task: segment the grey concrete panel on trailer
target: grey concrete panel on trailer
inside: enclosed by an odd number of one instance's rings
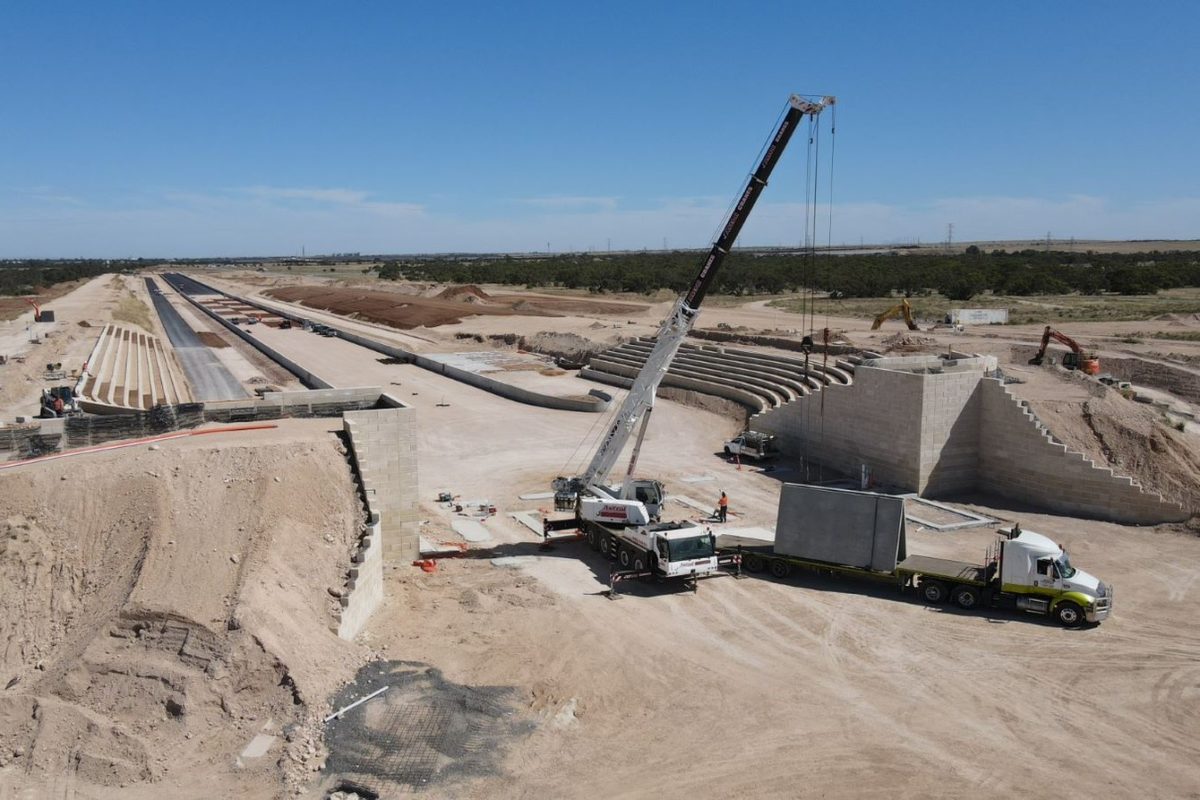
[[[906,556],[903,498],[866,492],[786,483],[781,491],[775,546],[777,552],[795,557],[885,572],[891,571]]]

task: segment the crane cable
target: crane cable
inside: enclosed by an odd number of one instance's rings
[[[834,190],[834,172],[836,149],[836,104],[831,110],[830,150],[828,214],[826,257],[831,259],[832,253],[833,202]],[[828,362],[830,339],[830,304],[827,300],[823,338],[823,350],[822,381],[825,386],[831,386],[832,382],[826,383],[829,379]],[[823,452],[825,440],[825,420],[824,415],[826,392],[822,387],[820,405],[820,432],[819,436],[820,446]],[[823,478],[823,468],[819,477]]]

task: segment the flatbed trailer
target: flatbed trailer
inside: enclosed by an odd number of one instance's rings
[[[735,537],[723,537],[718,556],[735,556],[743,569],[750,574],[766,572],[779,579],[784,579],[801,570],[828,575],[852,577],[896,586],[900,592],[915,592],[931,605],[949,600],[967,611],[981,607],[1018,610],[1052,616],[1065,626],[1073,627],[1084,622],[1098,622],[1108,617],[1112,606],[1113,592],[1111,585],[1099,584],[1098,596],[1086,597],[1077,593],[1049,592],[1037,594],[1026,591],[1006,590],[1000,579],[1000,558],[992,559],[985,565],[922,555],[911,555],[896,564],[894,570],[875,570],[782,554],[758,540],[740,541]]]

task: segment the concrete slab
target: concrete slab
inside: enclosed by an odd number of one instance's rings
[[[710,475],[703,475],[699,476],[687,476],[680,479],[683,483],[699,483],[715,481],[717,477]]]
[[[465,540],[472,543],[490,541],[492,537],[490,531],[478,521],[463,519],[455,519],[451,524],[453,529]]]
[[[716,501],[709,503],[702,503],[685,495],[675,494],[670,498],[683,505],[702,512],[709,515],[716,507]]]
[[[519,499],[524,500],[533,500],[552,499],[555,493],[552,491],[548,491],[544,492],[536,492],[521,494],[519,495]]]
[[[265,755],[269,750],[272,744],[276,741],[277,737],[269,734],[259,733],[250,741],[240,754],[239,758],[244,759],[256,759]]]
[[[778,552],[802,558],[886,572],[894,569],[898,561],[906,557],[904,498],[867,492],[831,489],[795,484],[785,484],[780,495],[776,545]]]
[[[540,513],[532,511],[521,511],[517,512],[510,512],[509,516],[540,536],[543,534],[544,530]]]

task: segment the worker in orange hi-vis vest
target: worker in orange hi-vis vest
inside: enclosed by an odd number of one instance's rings
[[[726,493],[722,491],[719,501],[718,508],[718,517],[720,522],[727,522],[728,505],[729,501]]]

